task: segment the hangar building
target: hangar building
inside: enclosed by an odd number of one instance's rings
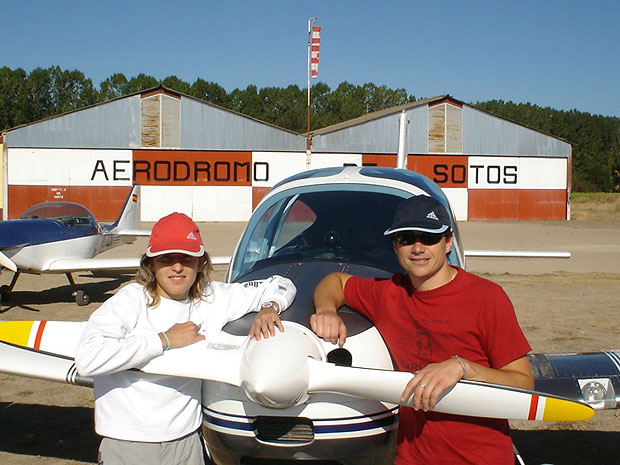
[[[401,146],[406,156],[407,168],[429,177],[445,191],[459,220],[562,220],[570,218],[569,203],[570,196],[572,147],[570,143],[477,109],[448,95],[444,95],[383,110],[315,131],[312,140],[312,152],[357,152],[362,154],[362,163],[386,166],[395,166],[392,155],[389,163],[385,164],[386,154],[396,154]]]
[[[29,205],[46,200],[65,200],[85,204],[100,221],[114,220],[133,182],[142,185],[142,221],[154,221],[171,211],[185,212],[198,221],[246,221],[265,191],[284,178],[307,169],[354,164],[394,166],[403,154],[408,168],[429,176],[445,190],[459,220],[486,219],[569,219],[571,145],[564,141],[476,109],[447,95],[418,101],[370,114],[313,132],[312,153],[306,153],[306,138],[301,135],[162,87],[159,87],[5,131],[2,136],[3,170],[3,219],[17,218]]]

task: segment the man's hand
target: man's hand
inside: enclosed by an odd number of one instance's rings
[[[311,329],[320,337],[334,344],[338,344],[341,348],[344,344],[347,336],[346,327],[341,318],[334,312],[326,312],[322,313],[316,313],[311,316],[310,321]]]
[[[460,363],[456,359],[452,358],[442,362],[430,364],[414,374],[414,376],[406,386],[401,397],[401,402],[405,402],[413,392],[413,407],[415,411],[421,409],[426,411],[432,410],[439,400],[439,398],[443,391],[455,385],[463,376],[463,369]]]
[[[343,273],[337,272],[328,274],[318,284],[314,291],[313,298],[315,308],[315,312],[310,319],[310,324],[311,328],[317,335],[325,340],[343,347],[347,336],[346,327],[341,319],[337,314],[337,310],[346,303],[344,292],[345,285],[351,275]]]

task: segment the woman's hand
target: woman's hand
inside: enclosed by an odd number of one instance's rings
[[[249,334],[252,339],[260,340],[262,335],[265,339],[275,335],[275,326],[282,332],[284,332],[284,328],[276,310],[274,307],[265,308],[263,307],[256,317],[250,329]]]
[[[168,349],[184,347],[205,339],[205,336],[199,333],[200,327],[191,321],[182,323],[178,323],[169,328],[165,333],[166,336],[169,343]],[[164,349],[166,349],[166,339],[160,333],[160,337]]]

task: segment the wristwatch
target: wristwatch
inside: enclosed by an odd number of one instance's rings
[[[261,304],[261,310],[264,309],[269,309],[273,308],[279,315],[280,311],[279,306],[277,302],[272,301],[268,301]]]

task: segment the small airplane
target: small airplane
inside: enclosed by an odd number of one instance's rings
[[[446,195],[427,177],[402,169],[374,167],[336,167],[302,172],[277,184],[266,194],[253,213],[231,259],[226,278],[227,282],[245,282],[277,274],[291,278],[298,288],[295,302],[281,316],[286,330],[272,338],[252,342],[246,337],[253,319],[250,314],[227,325],[218,339],[167,352],[140,369],[146,372],[203,379],[203,433],[212,462],[218,465],[303,462],[336,465],[366,465],[392,462],[396,436],[400,393],[412,374],[393,371],[392,359],[379,333],[369,320],[346,306],[338,310],[347,327],[347,341],[341,349],[317,338],[308,327],[310,315],[314,312],[312,296],[316,284],[329,272],[340,271],[363,276],[387,277],[401,270],[389,239],[383,236],[400,201],[413,195],[429,195],[441,201],[450,213],[455,242],[447,261],[465,268],[465,255],[457,225]],[[511,419],[569,421],[589,418],[596,408],[619,408],[620,401],[613,392],[620,392],[620,352],[563,356],[536,354],[531,357],[537,385],[550,388],[544,392],[462,381],[446,393],[436,408],[449,413]],[[0,322],[0,372],[89,386],[93,380],[79,376],[72,359],[84,322]]]
[[[8,301],[21,273],[41,274],[46,273],[61,273],[66,275],[73,290],[77,305],[81,306],[89,304],[90,299],[84,290],[77,288],[71,272],[81,271],[127,271],[136,270],[139,266],[139,258],[93,258],[100,253],[120,245],[134,242],[137,236],[149,236],[150,231],[140,229],[140,185],[134,185],[127,198],[116,222],[109,225],[98,222],[90,211],[82,205],[71,202],[57,201],[43,202],[30,207],[16,220],[0,221],[0,266],[15,272],[9,285],[0,285],[0,302]]]

